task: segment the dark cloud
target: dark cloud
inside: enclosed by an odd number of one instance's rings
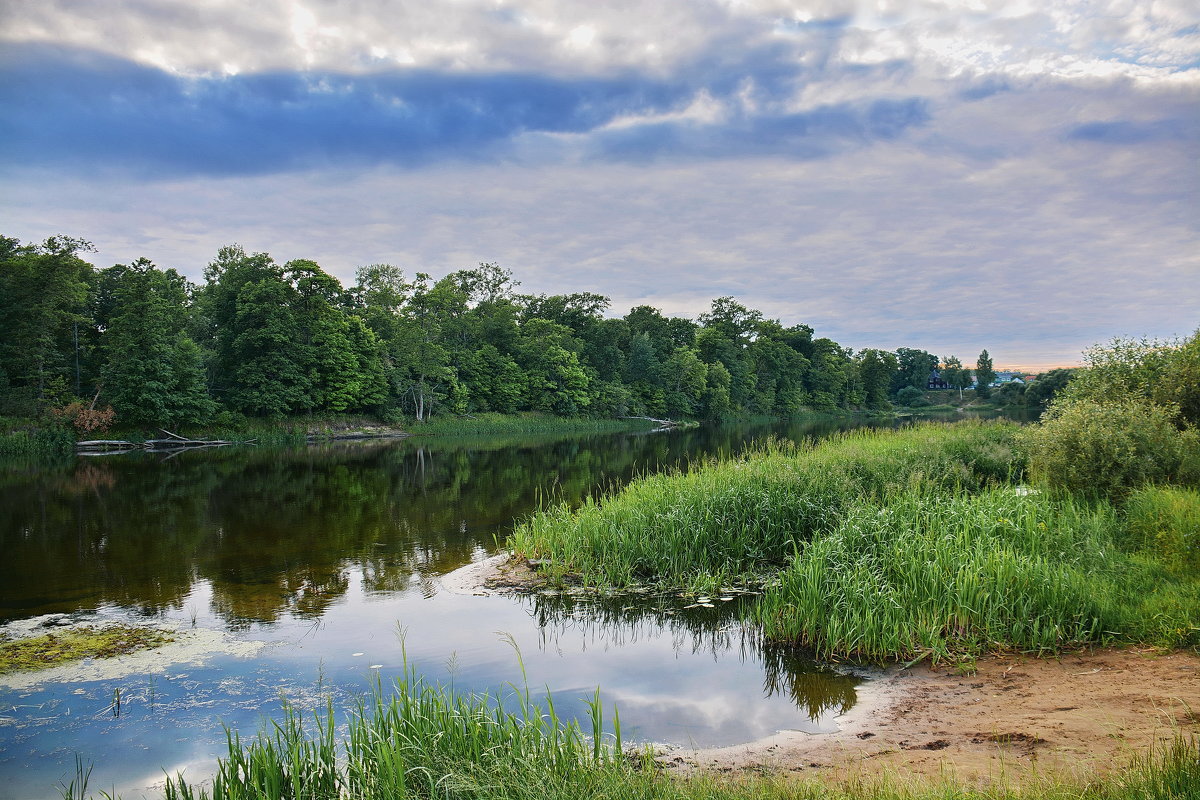
[[[589,134],[621,118],[635,121],[617,132],[601,132],[590,152],[618,158],[649,158],[664,153],[725,157],[751,153],[785,153],[811,158],[875,139],[891,139],[930,116],[921,99],[861,100],[795,113],[783,107],[805,76],[780,45],[744,52],[734,59],[718,55],[692,62],[680,77],[655,78],[634,74],[600,77],[558,78],[541,74],[448,72],[423,69],[399,69],[363,74],[327,72],[272,72],[227,76],[186,77],[93,51],[25,43],[7,48],[0,60],[3,156],[10,164],[53,166],[101,165],[146,174],[257,174],[336,164],[419,165],[442,159],[491,160],[512,156],[508,146],[523,134]],[[637,119],[678,112],[702,93],[730,106],[750,100],[760,111],[735,113],[729,123],[637,123]]]
[[[1152,121],[1138,121],[1122,120],[1084,123],[1073,127],[1067,134],[1068,140],[1085,141],[1121,145],[1133,145],[1167,140],[1194,141],[1200,140],[1200,114],[1190,119],[1180,117],[1160,119]]]

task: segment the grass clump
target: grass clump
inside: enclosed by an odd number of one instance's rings
[[[157,629],[124,625],[112,625],[99,628],[87,626],[72,627],[39,636],[23,638],[0,642],[0,674],[4,673],[42,669],[85,658],[108,658],[154,648],[175,641],[170,634]]]
[[[832,782],[754,771],[735,776],[704,774],[687,777],[668,774],[646,753],[623,753],[615,739],[589,738],[575,725],[556,718],[551,697],[544,706],[530,703],[527,690],[516,691],[516,709],[505,711],[500,696],[459,696],[442,687],[422,683],[409,674],[386,699],[378,689],[350,716],[347,735],[338,737],[335,715],[329,706],[306,724],[300,712],[286,706],[281,720],[246,744],[233,732],[210,789],[189,784],[181,775],[166,780],[165,800],[262,800],[284,798],[299,800],[582,800],[740,800],[751,797],[766,800],[1108,800],[1172,800],[1198,796],[1200,789],[1200,749],[1195,738],[1179,737],[1163,751],[1138,758],[1127,768],[1084,783],[1044,776],[1011,786],[1002,780],[989,785],[966,785],[944,779],[936,782],[902,781],[893,776],[872,776]],[[77,787],[79,798],[85,795],[86,785]]]
[[[593,729],[587,734],[576,721],[565,722],[557,716],[552,697],[543,704],[534,701],[527,687],[512,686],[507,694],[460,694],[420,679],[411,667],[386,696],[379,686],[350,713],[346,735],[339,740],[334,711],[330,705],[307,724],[301,712],[285,705],[282,720],[245,745],[234,731],[227,734],[228,754],[221,761],[210,792],[196,789],[179,776],[167,779],[166,800],[188,800],[211,797],[232,800],[276,798],[535,798],[583,796],[599,781],[632,774],[621,749],[619,718],[613,717],[614,734],[605,734],[599,697],[589,704]]]
[[[1149,552],[1157,559],[1178,571],[1200,568],[1200,491],[1182,487],[1165,487],[1145,487],[1132,493],[1125,504],[1129,532],[1136,545]]]
[[[755,615],[769,636],[803,643],[825,656],[854,656],[877,660],[930,655],[934,660],[970,654],[995,646],[1053,652],[1072,645],[1100,640],[1122,622],[1114,601],[1119,594],[1109,555],[1114,548],[1115,516],[1072,500],[1020,495],[1007,487],[972,495],[908,492],[879,505],[860,505],[849,510],[832,532],[803,548],[764,593]]]
[[[520,557],[550,559],[558,573],[579,573],[585,581],[622,587],[649,579],[707,590],[723,583],[760,581],[784,565],[804,542],[833,530],[850,508],[909,488],[932,487],[973,491],[1020,474],[1022,463],[1014,445],[1017,426],[1006,423],[965,423],[955,427],[923,425],[896,432],[851,431],[818,445],[771,442],[736,460],[695,465],[683,471],[649,476],[630,484],[610,498],[589,501],[575,511],[562,504],[535,515],[514,532],[510,544]]]
[[[73,454],[75,438],[71,432],[62,428],[45,428],[33,430],[14,430],[0,434],[0,457],[61,457]]]
[[[1195,491],[1181,488],[1146,488],[1110,499],[1049,487],[1039,490],[1023,486],[1022,434],[1010,423],[962,423],[951,426],[926,425],[893,432],[856,431],[814,446],[770,443],[738,460],[714,462],[634,482],[610,498],[589,501],[575,511],[561,505],[537,514],[516,530],[510,540],[516,555],[548,560],[551,578],[577,576],[588,583],[620,587],[649,582],[704,591],[746,582],[761,584],[761,595],[747,610],[771,639],[805,645],[825,657],[885,660],[970,658],[989,649],[1014,649],[1042,653],[1094,643],[1142,642],[1168,647],[1200,647],[1200,571],[1195,570],[1200,502]]]

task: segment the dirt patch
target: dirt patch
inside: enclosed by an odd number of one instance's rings
[[[860,688],[860,703],[841,719],[838,733],[813,735],[790,731],[746,745],[689,752],[678,750],[664,756],[664,763],[675,769],[770,769],[794,772],[817,770],[839,780],[882,772],[938,779],[948,775],[965,782],[985,782],[1002,776],[1011,783],[1036,774],[1084,778],[1127,765],[1131,758],[1172,739],[1178,732],[1192,730],[1200,704],[1200,658],[1191,653],[1109,649],[1042,659],[1020,656],[994,657],[978,661],[976,674],[968,676],[932,669],[893,670],[877,681]]]
[[[500,554],[475,563],[469,564],[441,577],[440,584],[443,589],[454,594],[469,594],[482,596],[520,592],[538,591],[550,585],[550,581],[525,559],[514,558],[508,554]]]

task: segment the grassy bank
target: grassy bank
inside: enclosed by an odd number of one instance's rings
[[[557,718],[552,697],[541,705],[531,701],[528,689],[515,687],[505,697],[465,696],[420,681],[410,671],[387,696],[379,689],[350,713],[345,737],[336,735],[337,723],[332,707],[305,719],[299,711],[286,707],[282,720],[245,743],[235,732],[228,735],[228,748],[210,788],[193,786],[183,776],[167,777],[166,800],[193,800],[210,797],[225,800],[262,800],[279,798],[388,800],[410,798],[469,800],[731,800],[751,797],[766,800],[933,800],[940,797],[967,800],[1030,800],[1034,798],[1094,800],[1185,798],[1200,793],[1200,750],[1195,739],[1179,738],[1167,750],[1143,758],[1101,780],[1079,783],[1036,778],[1018,788],[999,783],[989,787],[909,783],[886,777],[864,778],[841,784],[768,775],[678,777],[664,773],[647,752],[623,751],[618,738],[601,732],[601,709],[597,701],[591,705],[591,732]],[[67,798],[86,795],[86,770],[81,769],[79,779],[63,793]]]
[[[966,423],[953,426],[920,426],[895,432],[856,431],[808,448],[772,443],[741,459],[701,465],[684,472],[649,477],[574,511],[561,506],[542,512],[518,528],[510,541],[518,556],[548,560],[551,576],[616,587],[651,582],[709,592],[738,583],[759,583],[762,594],[751,612],[770,638],[807,646],[823,656],[873,659],[966,658],[994,648],[1049,652],[1084,644],[1127,641],[1175,647],[1200,646],[1200,577],[1192,567],[1200,493],[1181,487],[1147,488],[1131,494],[1123,505],[1024,487],[1024,461],[1015,424]]]

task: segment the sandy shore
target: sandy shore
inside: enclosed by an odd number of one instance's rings
[[[1132,758],[1173,739],[1178,732],[1197,732],[1200,721],[1200,659],[1193,654],[1107,649],[1067,655],[1056,659],[996,655],[979,661],[972,675],[929,669],[895,670],[859,690],[863,700],[839,721],[839,732],[817,735],[789,732],[741,746],[667,754],[668,761],[679,769],[771,769],[793,772],[823,773],[842,778],[889,772],[899,776],[950,777],[970,783],[1000,778],[1016,783],[1035,774],[1088,777],[1127,765]]]
[[[948,777],[972,783],[1001,779],[1015,783],[1039,775],[1090,777],[1128,764],[1131,759],[1184,733],[1200,733],[1200,657],[1186,652],[1164,653],[1152,649],[1098,649],[1051,658],[1011,655],[982,658],[971,675],[924,667],[892,671],[860,688],[858,704],[839,720],[839,732],[814,735],[789,730],[748,744],[703,750],[672,749],[661,759],[676,770],[771,770],[829,776],[838,779],[891,772],[900,777]],[[486,594],[527,588],[536,575],[528,566],[502,554],[443,577],[443,588],[461,593]]]

